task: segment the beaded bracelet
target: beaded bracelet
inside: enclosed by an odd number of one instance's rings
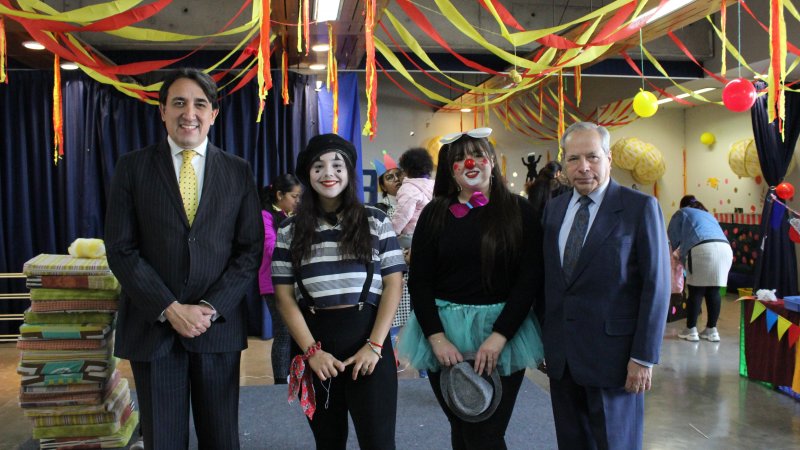
[[[318,341],[310,346],[309,346],[303,357],[303,359],[307,359],[314,355],[318,350],[321,350],[321,343],[322,342]]]

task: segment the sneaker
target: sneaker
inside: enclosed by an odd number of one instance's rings
[[[679,333],[678,336],[679,338],[684,339],[688,341],[695,342],[699,341],[699,336],[696,327],[691,327],[693,328],[688,328]]]
[[[710,342],[720,342],[720,337],[718,331],[716,327],[707,328],[700,333],[699,337],[706,340]]]

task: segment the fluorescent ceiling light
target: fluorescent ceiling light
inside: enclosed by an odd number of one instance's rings
[[[330,45],[327,43],[319,43],[321,44],[316,44],[311,47],[311,50],[315,52],[326,52],[330,49]]]
[[[61,69],[66,70],[76,70],[79,68],[77,64],[73,62],[62,62],[60,65]]]
[[[44,50],[45,46],[40,43],[36,41],[26,41],[22,43],[23,47],[33,50]]]
[[[668,15],[690,4],[695,2],[695,0],[670,0],[660,8],[655,8],[647,13],[645,15],[652,15],[646,19],[646,23],[648,24]]]
[[[461,107],[460,112],[464,113],[468,113],[473,111],[472,110],[471,108],[462,108]]]
[[[709,88],[704,88],[693,91],[692,94],[702,94],[708,92],[715,90],[716,88],[707,87]],[[671,102],[674,100],[671,98],[664,98],[657,101],[657,104],[662,104]],[[687,93],[676,95],[673,97],[680,99],[685,98],[690,96],[691,94]]]
[[[313,63],[315,64],[310,64],[309,67],[310,70],[320,71],[325,69],[326,67],[326,65],[321,63]]]
[[[314,16],[314,20],[318,22],[334,21],[338,20],[341,3],[341,0],[315,0]]]

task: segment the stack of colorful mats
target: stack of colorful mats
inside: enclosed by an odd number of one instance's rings
[[[41,254],[26,262],[23,269],[31,296],[31,307],[26,311],[17,346],[22,352],[17,372],[21,375],[20,405],[33,423],[33,438],[40,439],[41,449],[98,448],[124,447],[138,424],[138,412],[134,410],[128,383],[116,369],[117,360],[113,355],[114,323],[120,286],[109,269],[106,258],[87,259],[63,255]]]

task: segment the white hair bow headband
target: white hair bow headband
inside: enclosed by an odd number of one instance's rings
[[[473,138],[486,138],[490,136],[492,132],[492,129],[487,127],[481,127],[469,131],[452,133],[444,136],[440,139],[440,144],[448,144],[453,142],[457,140],[465,134]]]

